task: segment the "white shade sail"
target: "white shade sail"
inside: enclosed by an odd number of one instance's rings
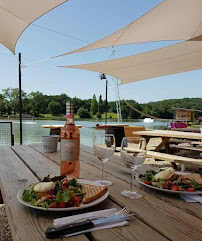
[[[94,63],[80,65],[66,66],[59,66],[62,67],[80,69],[87,70],[104,73],[113,77],[120,79],[122,84],[158,77],[173,74],[200,69],[202,68],[202,41],[185,41],[174,45],[143,53],[129,56],[112,60]]]
[[[24,30],[34,21],[49,11],[68,0],[0,0],[0,43],[7,47],[11,52],[15,54],[15,47],[18,39]]]
[[[58,56],[60,56],[90,50],[107,47],[114,46],[136,43],[155,41],[174,40],[188,40],[194,38],[201,41],[200,37],[202,34],[202,0],[165,0],[157,6],[146,14],[141,17],[135,21],[116,32],[98,41],[91,44],[70,52]]]

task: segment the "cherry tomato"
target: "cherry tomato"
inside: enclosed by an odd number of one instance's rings
[[[63,190],[69,188],[65,186],[63,184],[62,187]]]
[[[185,191],[190,192],[194,192],[196,190],[193,188],[186,188]]]
[[[81,197],[79,196],[73,196],[71,199],[71,200],[74,204],[75,207],[79,207],[81,199]]]
[[[59,208],[66,208],[67,207],[67,203],[65,202],[59,202],[58,205]]]
[[[181,178],[184,180],[191,180],[189,178],[183,177]]]
[[[58,208],[58,205],[56,203],[52,203],[51,205],[50,203],[50,208]]]
[[[151,185],[151,182],[148,181],[144,181],[145,184],[150,185]]]
[[[179,187],[176,185],[172,185],[170,188],[170,190],[175,191],[179,191]]]

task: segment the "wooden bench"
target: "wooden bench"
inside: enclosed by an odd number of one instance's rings
[[[191,146],[177,145],[174,144],[170,145],[170,148],[173,149],[182,150],[193,151],[198,152],[202,152],[202,147],[195,147]]]
[[[174,144],[182,144],[185,143],[190,144],[193,142],[190,140],[182,140],[173,138],[169,140],[169,143]]]
[[[172,139],[169,140],[169,143],[172,144],[187,144],[185,143],[193,145],[194,147],[199,146],[201,145],[202,147],[202,142],[198,141],[185,140],[172,138]]]
[[[202,142],[198,142],[194,141],[190,143],[195,147],[198,146],[202,146]]]
[[[194,166],[200,168],[202,168],[202,159],[197,159],[186,157],[179,156],[175,155],[162,153],[158,152],[151,151],[147,151],[147,157],[148,157],[160,160],[168,161],[172,163],[178,163],[182,164],[181,169],[181,171],[185,171],[185,165],[189,165]]]

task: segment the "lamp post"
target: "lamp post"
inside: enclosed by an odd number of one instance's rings
[[[22,145],[22,102],[21,91],[22,93],[21,86],[21,53],[19,53],[19,109],[20,125],[20,145]]]
[[[100,76],[101,81],[102,80],[105,79],[106,81],[106,94],[105,107],[105,124],[107,124],[107,86],[108,82],[106,77],[104,73],[103,72]]]

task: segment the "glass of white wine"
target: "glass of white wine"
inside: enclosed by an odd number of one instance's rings
[[[102,176],[101,180],[95,182],[100,184],[102,185],[107,186],[113,185],[111,181],[104,180],[105,164],[110,158],[114,154],[115,150],[115,138],[113,134],[109,134],[101,133],[95,135],[93,147],[95,156],[101,161],[102,161]]]
[[[131,186],[130,190],[125,190],[121,192],[122,195],[129,198],[134,199],[138,199],[143,197],[143,195],[139,194],[136,191],[135,192],[133,187],[134,183],[134,174],[135,170],[142,165],[146,157],[146,141],[144,138],[138,137],[124,137],[122,140],[121,146],[121,150],[120,155],[121,153],[121,158],[124,164],[131,169],[131,174],[132,178],[131,182]]]

